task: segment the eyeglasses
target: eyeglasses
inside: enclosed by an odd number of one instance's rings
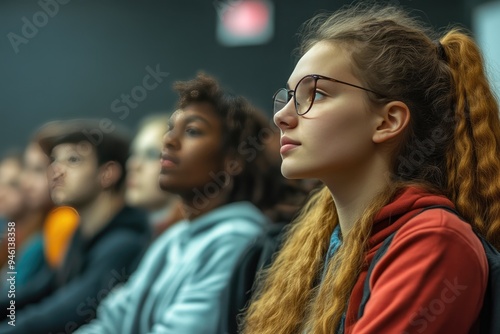
[[[306,114],[311,108],[315,100],[317,92],[316,91],[318,80],[323,79],[361,89],[375,94],[381,97],[385,96],[372,90],[356,85],[328,77],[316,74],[311,74],[303,77],[297,84],[294,90],[289,90],[285,88],[280,89],[273,95],[273,113],[276,113],[285,107],[285,106],[291,99],[293,96],[296,112],[299,116]]]

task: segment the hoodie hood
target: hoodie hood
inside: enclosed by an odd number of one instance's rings
[[[222,206],[200,216],[193,220],[188,222],[190,226],[188,231],[189,237],[193,237],[217,225],[225,225],[229,223],[233,232],[242,231],[248,228],[256,228],[261,229],[268,223],[268,219],[264,215],[259,209],[249,202],[241,201],[243,202],[235,202]],[[240,225],[237,221],[241,221]]]
[[[373,227],[371,236],[369,242],[370,253],[375,252],[379,247],[373,248],[384,241],[387,237],[396,231],[408,221],[420,212],[424,208],[435,205],[442,205],[454,208],[454,204],[449,199],[444,196],[434,194],[419,187],[408,187],[401,191],[392,202],[383,207],[376,216]]]

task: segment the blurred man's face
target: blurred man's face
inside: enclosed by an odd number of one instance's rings
[[[77,144],[62,144],[55,146],[52,150],[50,157],[51,162],[47,172],[50,188],[50,192],[53,202],[58,205],[67,205],[72,206],[78,210],[92,202],[98,196],[102,189],[99,180],[100,174],[96,154],[94,149],[89,142],[81,142]]]
[[[165,206],[173,195],[168,194],[160,189],[158,181],[160,170],[160,157],[162,145],[162,138],[167,129],[167,124],[156,124],[152,123],[143,128],[137,135],[132,144],[131,156],[127,162],[127,181],[126,198],[127,204],[145,209],[149,211],[157,210]]]
[[[22,181],[21,185],[26,198],[28,207],[33,210],[47,210],[53,205],[50,197],[49,188],[47,177],[47,169],[49,165],[49,158],[45,155],[40,147],[36,144],[32,143],[26,148],[24,156],[24,164]]]
[[[20,162],[15,159],[10,159],[8,158],[0,162],[0,215],[10,221],[15,221],[24,214],[26,202],[20,185],[21,181],[22,166],[21,166]]]

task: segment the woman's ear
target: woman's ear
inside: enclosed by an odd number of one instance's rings
[[[121,166],[117,162],[113,161],[108,161],[100,167],[100,181],[102,189],[107,189],[113,187],[117,183],[121,176],[123,172]]]
[[[390,140],[400,135],[407,127],[410,121],[410,112],[408,106],[404,103],[400,101],[391,101],[378,110],[377,113],[379,117],[376,118],[376,128],[373,134],[372,140],[376,143],[382,143]]]

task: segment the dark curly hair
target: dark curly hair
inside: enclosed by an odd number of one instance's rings
[[[175,82],[173,87],[179,93],[178,108],[183,109],[194,103],[207,103],[213,107],[214,113],[220,117],[222,128],[222,150],[224,155],[229,155],[240,164],[241,172],[233,177],[233,187],[229,196],[229,201],[250,201],[262,210],[268,209],[274,206],[280,197],[275,194],[282,185],[283,179],[280,174],[273,172],[272,163],[266,154],[265,149],[267,143],[273,136],[274,129],[264,114],[243,97],[230,93],[222,88],[216,79],[204,73],[200,73],[190,81]]]

